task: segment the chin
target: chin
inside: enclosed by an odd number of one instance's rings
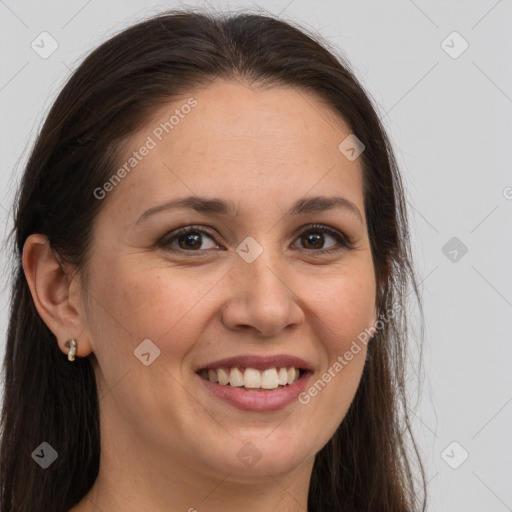
[[[309,448],[304,439],[294,443],[286,442],[286,432],[281,436],[277,436],[272,440],[261,437],[245,437],[243,441],[233,438],[229,446],[224,443],[214,443],[220,449],[208,454],[208,460],[204,462],[215,476],[230,474],[229,480],[240,483],[254,483],[255,479],[267,480],[270,475],[275,478],[292,473],[305,463],[313,462],[316,451]]]

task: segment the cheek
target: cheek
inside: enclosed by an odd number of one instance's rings
[[[375,312],[375,298],[376,290],[373,271],[371,267],[367,267],[358,269],[353,267],[350,270],[335,278],[330,281],[326,281],[316,299],[316,312],[321,323],[318,327],[325,335],[325,344],[331,360],[344,353],[361,332],[373,325],[376,319]]]
[[[149,268],[145,265],[134,264],[129,266],[118,260],[97,268],[95,282],[91,282],[94,308],[93,337],[99,357],[103,351],[111,352],[115,349],[118,358],[120,352],[126,353],[128,357],[133,357],[133,351],[144,339],[149,339],[164,353],[170,353],[172,361],[181,361],[175,357],[187,351],[201,325],[198,321],[198,315],[205,314],[201,307],[205,294],[216,282],[211,278],[190,280],[190,270],[187,275],[173,268],[171,280],[169,276],[170,270],[165,268]]]
[[[320,333],[326,357],[320,370],[314,380],[311,380],[300,400],[309,410],[312,417],[321,418],[328,436],[332,435],[345,416],[358,388],[368,348],[364,342],[365,329],[372,327],[375,321],[375,287],[373,271],[371,267],[360,268],[352,267],[350,272],[344,273],[323,286],[316,298],[317,328]]]
[[[201,301],[205,294],[215,283],[204,279],[187,285],[187,279],[177,271],[173,271],[173,278],[169,279],[170,269],[150,267],[136,263],[129,265],[120,261],[111,262],[95,269],[96,277],[91,289],[94,296],[91,332],[94,343],[94,351],[99,364],[96,374],[101,397],[108,397],[103,407],[114,407],[122,411],[122,418],[137,425],[140,432],[146,431],[142,426],[151,415],[157,424],[166,425],[174,424],[176,429],[181,430],[183,418],[162,407],[162,395],[154,390],[167,390],[165,400],[169,402],[171,410],[186,410],[190,407],[188,394],[181,392],[183,377],[181,366],[188,352],[192,349],[201,329],[200,316],[205,314]],[[147,367],[136,356],[138,347],[148,338],[160,351]],[[146,342],[144,352],[150,351],[150,359],[157,353],[153,345]]]

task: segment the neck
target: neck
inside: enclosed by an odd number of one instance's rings
[[[90,491],[78,505],[69,512],[114,512],[120,510],[127,512],[149,511],[154,512],[223,512],[227,510],[242,510],[246,512],[266,512],[270,510],[278,510],[282,512],[307,512],[307,498],[310,473],[301,468],[291,474],[275,477],[269,474],[267,478],[261,478],[252,483],[237,482],[232,473],[219,474],[217,478],[212,478],[208,475],[192,474],[181,471],[159,471],[159,466],[148,461],[132,460],[127,464],[125,456],[119,464],[108,463],[103,456],[98,477]],[[307,473],[307,478],[302,477]]]
[[[100,467],[98,477],[87,495],[69,512],[118,512],[139,512],[143,511],[160,512],[224,512],[228,510],[242,510],[246,512],[266,512],[273,509],[282,512],[307,512],[308,489],[315,457],[308,459],[291,471],[284,474],[273,474],[260,468],[253,478],[237,475],[235,471],[221,472],[207,469],[186,455],[178,454],[170,456],[163,448],[141,443],[141,437],[115,425],[102,424]],[[102,415],[102,423],[107,416],[112,419],[112,415]]]

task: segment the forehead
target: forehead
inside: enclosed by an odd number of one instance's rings
[[[244,85],[228,81],[217,81],[204,88],[187,90],[178,98],[157,109],[141,129],[128,140],[116,168],[123,168],[127,171],[109,199],[110,208],[120,207],[131,212],[137,212],[143,206],[185,195],[198,194],[241,200],[246,203],[263,204],[270,198],[286,206],[286,197],[290,195],[290,202],[310,191],[316,195],[341,192],[357,203],[362,204],[362,171],[359,159],[350,162],[337,147],[351,132],[349,125],[316,95],[308,91],[286,86],[260,87]]]

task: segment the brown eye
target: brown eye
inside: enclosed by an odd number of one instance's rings
[[[187,249],[200,249],[201,244],[201,240],[202,234],[188,233],[190,234],[183,235],[177,238],[178,244],[180,248]],[[183,240],[183,244],[179,243]]]
[[[302,236],[301,240],[305,246],[310,246],[306,248],[318,249],[322,249],[322,247],[321,247],[324,243],[324,234],[313,233],[311,234],[307,234]]]
[[[298,239],[301,245],[300,249],[306,250],[312,253],[324,254],[345,249],[351,249],[351,244],[347,237],[334,230],[322,225],[314,225],[302,233]],[[199,228],[192,226],[177,229],[162,240],[159,245],[167,249],[191,253],[199,253],[219,246],[214,243],[212,247],[201,247],[205,241],[204,237],[214,242],[214,235],[203,228]],[[326,248],[323,248],[326,242],[330,238],[336,241]]]
[[[311,250],[307,252],[318,252],[322,254],[333,252],[338,250],[351,248],[351,244],[347,238],[340,233],[325,226],[321,225],[315,225],[310,227],[307,231],[303,232],[300,238],[300,241],[303,247]],[[336,240],[336,243],[324,249],[323,246],[326,241],[326,237]]]
[[[201,247],[204,242],[203,238],[206,237],[213,240],[213,235],[202,229],[191,227],[187,227],[185,228],[181,228],[173,233],[168,237],[164,238],[160,244],[161,246],[174,248],[172,243],[177,242],[178,246],[177,249],[189,252],[199,252],[203,250],[207,250],[208,248]],[[217,247],[215,243],[213,247]]]

